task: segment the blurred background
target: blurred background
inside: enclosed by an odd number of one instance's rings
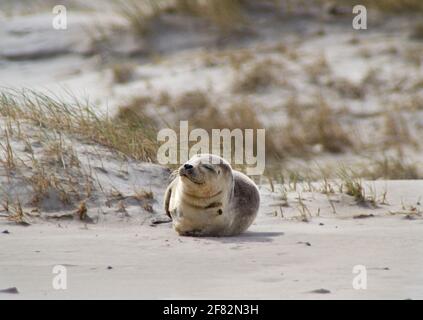
[[[266,128],[267,175],[279,179],[289,176],[299,180],[333,176],[341,167],[348,166],[359,176],[371,179],[418,179],[422,177],[423,99],[423,0],[362,0],[368,11],[367,30],[354,30],[352,26],[354,1],[223,0],[93,1],[64,0],[59,3],[67,8],[67,30],[56,30],[52,27],[54,0],[2,0],[0,4],[0,86],[8,88],[30,88],[64,100],[76,97],[93,105],[100,114],[130,127],[145,123],[156,131],[164,127],[178,127],[180,120],[189,120],[191,128]]]

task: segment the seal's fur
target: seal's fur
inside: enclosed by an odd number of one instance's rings
[[[180,235],[197,236],[230,236],[237,235],[247,230],[254,220],[258,212],[260,200],[258,189],[252,180],[242,173],[232,169],[228,162],[221,158],[214,155],[203,154],[194,156],[187,163],[180,167],[166,191],[164,202],[165,211],[172,219],[174,228]]]

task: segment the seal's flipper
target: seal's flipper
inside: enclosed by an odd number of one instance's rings
[[[170,202],[172,191],[172,187],[173,183],[170,185],[169,185],[165,193],[164,202],[164,208],[167,215],[172,219],[171,215],[170,214],[170,207],[169,209]]]

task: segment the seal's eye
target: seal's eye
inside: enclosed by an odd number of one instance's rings
[[[210,171],[215,172],[215,170],[213,166],[206,164],[201,165],[206,169]]]

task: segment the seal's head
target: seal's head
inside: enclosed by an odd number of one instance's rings
[[[189,193],[197,195],[200,197],[211,197],[224,191],[224,189],[228,190],[228,181],[233,181],[232,173],[232,169],[229,163],[222,158],[215,155],[205,154],[200,154],[193,157],[179,168],[179,175],[184,186],[184,190]]]

